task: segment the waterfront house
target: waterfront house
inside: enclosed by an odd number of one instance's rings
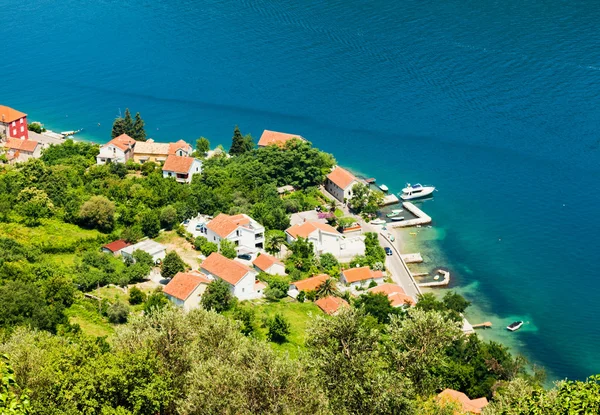
[[[167,178],[170,177],[174,177],[178,183],[190,183],[192,179],[193,175],[202,173],[202,164],[201,160],[191,157],[185,156],[169,155],[166,160],[162,168],[163,173],[163,177]]]
[[[131,244],[121,239],[122,240],[117,240],[107,244],[101,247],[102,252],[115,255],[115,256],[120,255],[122,249],[127,247],[131,245]]]
[[[134,153],[136,142],[135,140],[126,134],[122,134],[100,147],[100,152],[96,157],[98,165],[109,163],[123,163],[132,158]]]
[[[245,300],[259,298],[263,292],[256,292],[256,280],[257,272],[249,267],[239,262],[229,259],[218,253],[214,252],[206,258],[201,265],[200,271],[210,278],[223,280],[229,285],[231,293],[240,300]]]
[[[462,409],[462,413],[481,414],[483,409],[488,405],[487,398],[484,397],[475,399],[471,399],[465,394],[461,392],[451,389],[446,389],[439,394],[438,395],[438,400],[443,403],[448,402],[458,403]]]
[[[191,146],[184,141],[180,140],[174,143],[158,143],[151,139],[150,139],[145,142],[138,141],[135,146],[134,157],[134,162],[142,164],[149,161],[157,163],[164,163],[169,155],[184,156],[191,156],[193,150]]]
[[[335,315],[339,312],[342,307],[350,307],[347,301],[341,298],[332,296],[327,297],[321,298],[315,301],[315,305],[316,305],[324,312],[329,315]]]
[[[21,162],[33,157],[38,159],[41,155],[41,144],[35,140],[15,138],[9,138],[3,145],[6,150],[6,154],[9,161]]]
[[[294,298],[302,291],[306,292],[311,291],[315,291],[325,281],[331,277],[326,274],[320,274],[303,280],[299,280],[291,283],[288,290],[288,295]]]
[[[350,238],[346,238],[330,225],[315,221],[308,221],[301,224],[294,225],[286,230],[287,239],[288,243],[292,243],[300,237],[306,239],[313,244],[315,254],[320,255],[326,253],[330,253],[339,259],[348,259],[356,255],[363,255],[365,250],[364,237],[360,236]]]
[[[302,141],[306,141],[302,136],[298,135],[290,134],[267,130],[264,130],[260,138],[258,143],[258,147],[265,147],[271,145],[276,145],[280,147],[284,147],[285,143],[293,139],[298,139]]]
[[[285,266],[282,261],[272,256],[267,254],[261,253],[253,262],[254,267],[260,272],[264,272],[271,275],[286,275],[285,270]]]
[[[340,280],[343,284],[356,288],[369,285],[373,281],[379,284],[384,282],[383,272],[371,270],[367,265],[363,267],[352,268],[342,271],[341,275]]]
[[[392,307],[397,307],[414,306],[416,303],[414,299],[406,294],[403,288],[396,284],[389,283],[385,283],[369,289],[368,291],[375,294],[380,293],[385,294],[391,302]]]
[[[166,247],[161,244],[149,239],[133,244],[121,249],[121,254],[123,258],[127,258],[134,261],[133,254],[136,250],[141,250],[148,253],[152,258],[155,264],[157,263],[165,258],[166,254]]]
[[[221,213],[205,225],[202,230],[206,235],[208,241],[220,244],[221,239],[227,239],[231,241],[238,247],[242,247],[253,252],[263,247],[265,239],[265,228],[260,224],[246,214],[230,215]]]
[[[27,120],[27,114],[24,113],[4,105],[0,105],[0,134],[3,134],[7,138],[11,137],[25,140],[29,138]]]
[[[163,292],[171,302],[187,311],[200,307],[200,303],[201,297],[211,280],[205,275],[197,271],[193,271],[189,272],[178,272],[164,288]]]
[[[352,197],[352,187],[360,181],[351,173],[342,167],[336,166],[327,176],[325,182],[325,189],[340,202],[344,202]]]

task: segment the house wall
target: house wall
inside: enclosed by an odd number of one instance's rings
[[[156,263],[159,259],[162,260],[166,257],[166,250],[163,250],[156,253],[153,255],[151,254],[152,257],[154,262]],[[135,261],[132,255],[125,251],[121,250],[121,254],[124,258],[128,258],[132,260],[133,261]]]
[[[256,276],[257,274],[253,271],[249,272],[240,280],[236,286],[232,286],[232,292],[234,296],[240,300],[252,299],[257,297],[257,295],[254,291],[254,287]]]
[[[225,238],[237,245],[238,246],[254,250],[259,244],[264,244],[264,228],[262,227],[255,229],[250,229],[239,226],[238,228]],[[213,242],[220,245],[221,237],[207,227],[207,232],[206,236],[209,242]],[[261,235],[263,236],[257,239],[255,235]]]
[[[163,170],[163,177],[166,178],[171,177],[175,177],[178,182],[187,183],[191,183],[193,176],[202,172],[202,161],[195,159],[190,168],[188,173],[188,177],[184,179],[182,178],[178,178],[176,172],[169,171]]]
[[[383,283],[384,282],[384,278],[366,279],[368,280],[359,281],[348,284],[346,280],[343,275],[341,275],[340,280],[342,283],[346,285],[354,288],[363,287],[368,287],[371,282],[371,281],[375,281],[378,285]]]
[[[164,163],[168,155],[169,154],[154,154],[146,153],[134,152],[133,157],[134,161],[137,163],[141,164],[145,162],[151,161],[156,163],[159,164]],[[160,157],[161,161],[158,160]],[[146,159],[144,160],[141,159]]]
[[[103,150],[111,154],[110,161],[114,163],[125,163],[129,158],[130,152],[125,153],[125,152],[113,144],[102,146],[101,150],[101,154]],[[101,165],[106,164],[110,159],[106,157],[103,157],[99,154],[97,157],[97,164]]]
[[[6,127],[7,136],[10,137],[24,139],[28,139],[27,117],[25,116],[15,121],[8,123],[1,124]]]
[[[272,275],[286,275],[285,270],[285,266],[280,264],[273,264],[272,266],[268,268],[265,272]]]
[[[340,202],[344,202],[344,198],[348,200],[352,197],[352,187],[358,182],[354,181],[345,189],[341,188],[334,183],[328,179],[326,179],[325,184],[325,189]]]
[[[200,284],[185,301],[182,306],[185,311],[189,311],[196,308],[200,307],[201,298],[203,294],[207,287],[207,284]]]

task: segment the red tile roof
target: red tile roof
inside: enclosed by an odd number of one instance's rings
[[[14,109],[7,106],[0,105],[0,122],[4,123],[8,123],[19,120],[20,119],[27,116],[27,114],[26,114]]]
[[[488,405],[488,400],[484,397],[481,398],[470,400],[467,395],[461,392],[451,389],[446,389],[439,394],[438,393],[438,398],[442,401],[451,401],[456,402],[462,405],[462,411],[468,412],[476,414],[480,414],[483,408]]]
[[[136,142],[135,140],[126,134],[122,134],[108,142],[106,145],[110,145],[110,144],[114,145],[124,151],[125,151],[134,146]]]
[[[261,254],[254,260],[253,265],[260,269],[260,270],[265,271],[275,264],[283,265],[283,263],[278,259],[270,255],[266,254]]]
[[[28,139],[24,140],[16,138],[9,138],[5,145],[6,148],[14,150],[19,150],[27,152],[34,152],[39,143],[37,141]]]
[[[168,171],[183,174],[189,173],[191,167],[193,163],[194,159],[193,157],[169,155],[166,160],[162,168],[163,171]]]
[[[315,300],[315,304],[324,312],[330,315],[335,314],[340,308],[344,306],[348,306],[348,303],[343,299],[338,297],[328,296],[329,297],[322,298],[316,301]]]
[[[338,166],[332,172],[327,175],[327,178],[341,189],[345,189],[349,187],[353,182],[357,180],[355,176],[345,169]]]
[[[183,140],[180,140],[174,143],[169,143],[168,154],[172,154],[172,155],[176,154],[177,150],[182,149],[187,153],[191,152],[191,146]]]
[[[330,278],[330,276],[326,274],[321,274],[302,280],[297,281],[290,283],[297,287],[297,291],[313,291],[317,289],[323,282]]]
[[[370,279],[383,278],[383,271],[375,271],[371,270],[368,266],[363,266],[365,267],[352,268],[341,272],[348,284],[349,283],[361,281],[365,281]]]
[[[389,283],[385,283],[367,290],[370,292],[377,293],[382,293],[388,296],[388,297],[391,302],[393,307],[398,307],[403,305],[407,303],[412,306],[416,304],[413,298],[407,295],[402,287],[396,284]]]
[[[258,143],[258,146],[266,146],[276,144],[274,145],[282,146],[288,141],[294,138],[301,139],[299,140],[304,140],[303,136],[291,134],[272,131],[268,130],[264,130]]]
[[[215,252],[210,255],[201,265],[201,269],[205,270],[209,273],[216,276],[232,285],[237,285],[247,273],[252,271],[250,268],[236,261],[227,258],[220,254]]]
[[[241,214],[231,216],[226,214],[221,213],[209,222],[206,226],[222,238],[225,238],[238,228],[239,226],[250,225],[250,218],[245,215]]]
[[[318,222],[306,222],[300,225],[296,225],[292,226],[285,231],[297,240],[298,237],[307,238],[311,234],[317,230],[320,230],[328,233],[339,234],[336,229],[327,224],[322,223]]]
[[[171,296],[184,301],[187,299],[200,284],[208,284],[212,281],[199,272],[190,272],[188,273],[178,272],[164,288],[163,292]]]
[[[114,253],[130,245],[130,244],[123,240],[116,240],[101,247],[109,250]]]

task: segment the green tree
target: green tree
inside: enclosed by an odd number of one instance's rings
[[[230,287],[224,280],[216,279],[208,285],[202,296],[201,301],[202,306],[207,310],[213,310],[219,313],[230,309],[234,303],[234,298],[231,292]]]
[[[129,312],[129,307],[125,304],[119,301],[118,301],[113,304],[107,309],[107,316],[109,321],[114,324],[122,324],[126,323],[128,318]]]
[[[188,268],[187,265],[175,251],[172,251],[167,254],[162,262],[161,267],[161,273],[162,277],[168,279],[172,278],[179,272],[183,272]]]
[[[31,187],[27,187],[20,192],[17,199],[20,211],[25,217],[25,221],[28,226],[36,226],[40,224],[42,218],[46,218],[51,216],[54,209],[54,205],[48,196],[45,191]]]
[[[208,139],[204,137],[200,137],[196,142],[196,150],[199,154],[204,155],[210,150],[210,143]]]
[[[82,205],[79,211],[79,217],[82,224],[89,227],[98,229],[105,232],[111,231],[114,225],[115,209],[116,211],[115,204],[104,196],[93,196]]]
[[[131,137],[138,141],[146,141],[145,123],[141,117],[139,112],[137,112],[135,116],[135,120],[133,121],[131,133],[132,131],[132,133]]]
[[[194,242],[194,246],[196,250],[201,250],[204,245],[208,242],[207,238],[203,236],[199,236],[195,238]]]
[[[323,253],[319,258],[319,263],[322,270],[326,272],[334,268],[339,266],[339,262],[338,261],[334,255],[330,253]]]
[[[153,211],[147,211],[141,215],[140,222],[141,230],[146,237],[150,238],[154,238],[158,236],[160,231],[160,221],[158,215]]]
[[[144,314],[149,315],[154,313],[164,308],[170,302],[162,290],[162,287],[158,287],[148,296],[144,305]]]
[[[319,285],[316,289],[316,294],[318,298],[324,298],[330,296],[339,296],[340,294],[337,288],[337,284],[335,280],[331,278],[328,278]]]
[[[127,130],[125,121],[123,118],[119,117],[114,120],[112,128],[112,132],[111,134],[112,138],[115,138],[123,134],[126,134]]]
[[[9,364],[9,358],[5,355],[0,355],[0,413],[4,415],[25,415],[30,414],[30,402],[26,391],[21,391],[15,379],[14,371]]]
[[[172,206],[170,205],[163,208],[160,212],[160,223],[162,227],[168,230],[172,230],[175,224],[177,223],[178,219],[177,210]]]
[[[146,295],[143,291],[136,287],[133,287],[129,289],[129,295],[128,300],[129,304],[134,305],[140,304],[144,302],[146,299]]]
[[[206,242],[201,246],[200,250],[202,254],[206,257],[207,257],[214,252],[218,252],[219,247],[216,243],[212,242]]]
[[[285,263],[291,263],[293,267],[303,272],[308,272],[316,263],[313,244],[306,239],[298,236],[298,239],[292,242],[289,247],[292,252]]]
[[[248,307],[237,306],[233,314],[234,319],[239,322],[240,326],[240,332],[246,336],[251,336],[255,333],[257,329],[255,321],[255,313],[253,309]]]
[[[233,242],[226,239],[222,239],[220,243],[220,251],[222,255],[230,259],[232,259],[236,257],[237,256],[237,252],[235,248],[235,244]]]
[[[290,324],[280,313],[276,313],[273,318],[267,319],[266,323],[267,329],[268,327],[267,337],[270,341],[281,344],[286,341],[287,336],[290,332]]]
[[[232,139],[232,143],[230,149],[229,154],[234,155],[240,155],[252,150],[253,146],[252,138],[248,135],[244,137],[241,133],[238,126],[234,127],[234,133]]]
[[[368,215],[376,213],[383,202],[383,193],[379,191],[372,191],[366,184],[360,183],[356,183],[352,188],[352,196],[349,202],[350,207],[357,213],[360,213]]]
[[[390,315],[399,315],[399,310],[391,305],[391,302],[386,294],[369,292],[360,296],[355,302],[355,307],[362,309],[365,313],[374,317],[381,324],[386,324],[390,322]]]
[[[269,254],[273,255],[277,255],[281,252],[281,248],[286,242],[285,232],[278,230],[271,230],[266,232],[265,239],[265,249]]]
[[[125,133],[131,137],[134,138],[132,134],[133,134],[133,120],[131,116],[130,109],[126,108],[123,119],[123,124],[125,129]]]

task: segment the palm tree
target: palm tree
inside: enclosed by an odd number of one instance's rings
[[[316,292],[318,298],[322,298],[330,296],[339,296],[340,294],[337,288],[336,282],[333,278],[329,278],[326,280],[317,287]]]
[[[286,240],[285,236],[281,233],[271,233],[267,235],[265,243],[265,249],[269,254],[276,255],[280,254],[281,247],[285,244]]]
[[[330,200],[328,204],[329,210],[331,212],[335,212],[335,211],[337,208],[337,204],[336,200],[332,200],[334,199]]]

